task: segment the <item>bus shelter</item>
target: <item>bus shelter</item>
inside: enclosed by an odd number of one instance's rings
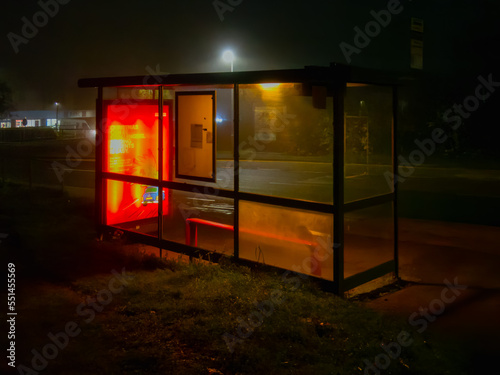
[[[120,229],[138,241],[158,247],[172,251],[218,261],[222,257],[229,257],[241,262],[258,263],[303,274],[318,279],[339,294],[385,275],[398,273],[397,226],[397,195],[395,149],[397,94],[395,85],[368,71],[333,64],[329,67],[307,67],[303,69],[222,73],[181,74],[80,79],[79,87],[97,87],[96,130],[96,209],[99,230]]]

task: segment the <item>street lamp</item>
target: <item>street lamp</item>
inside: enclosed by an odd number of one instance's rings
[[[59,102],[55,102],[56,110],[56,127],[58,130],[58,112],[59,104],[60,104]]]
[[[223,53],[222,57],[225,62],[230,63],[231,71],[232,73],[233,71],[233,64],[235,57],[235,56],[232,50],[227,50]]]

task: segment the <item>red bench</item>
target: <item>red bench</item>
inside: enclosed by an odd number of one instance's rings
[[[198,224],[230,231],[234,231],[234,225],[223,224],[207,220],[196,218],[186,218],[186,245],[197,247],[198,243]],[[276,239],[282,241],[290,242],[309,246],[313,258],[317,251],[318,244],[317,242],[290,238],[271,233],[263,232],[245,228],[240,228],[240,232],[248,233],[260,236]],[[318,261],[318,267],[315,268],[312,273],[317,276],[321,276],[321,271],[320,262]]]

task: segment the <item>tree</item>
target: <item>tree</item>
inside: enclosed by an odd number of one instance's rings
[[[10,87],[6,82],[2,81],[0,81],[0,115],[4,115],[7,111],[13,108],[12,95],[12,91]]]

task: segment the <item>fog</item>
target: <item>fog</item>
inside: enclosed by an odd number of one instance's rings
[[[327,65],[331,62],[347,63],[346,57],[339,45],[343,42],[354,46],[357,26],[362,29],[374,19],[374,15],[387,10],[388,2],[358,1],[354,4],[338,1],[285,2],[256,0],[250,1],[171,0],[163,1],[148,0],[124,3],[120,1],[39,0],[27,3],[3,2],[1,6],[3,17],[1,28],[3,38],[1,44],[0,79],[6,80],[13,89],[16,109],[51,109],[56,100],[68,109],[93,108],[96,91],[89,89],[77,89],[78,78],[148,74],[148,67],[164,73],[179,73],[228,71],[230,66],[221,59],[222,51],[231,47],[235,52],[234,70],[247,70],[300,68],[306,65]],[[481,48],[480,40],[488,40],[487,46],[499,38],[489,20],[499,14],[495,2],[485,0],[474,2],[447,0],[437,4],[401,1],[398,10],[360,52],[350,55],[352,65],[397,71],[403,75],[410,74],[409,61],[410,17],[424,18],[425,71],[445,73],[483,64],[497,53],[488,48]],[[476,58],[471,59],[471,49]]]

